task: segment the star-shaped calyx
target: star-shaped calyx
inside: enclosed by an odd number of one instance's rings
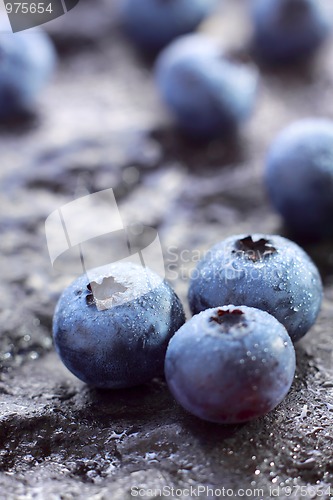
[[[221,330],[225,333],[229,332],[230,327],[238,325],[240,326],[244,324],[244,314],[240,309],[228,310],[218,309],[214,315],[209,319],[210,322],[214,322],[221,326]]]
[[[100,283],[97,281],[92,281],[86,286],[90,293],[87,294],[86,299],[87,305],[90,306],[95,305],[98,310],[104,310],[109,309],[113,306],[122,301],[122,295],[128,288],[122,284],[117,282],[113,276],[109,276],[102,279]]]
[[[255,241],[252,236],[247,236],[243,238],[238,240],[235,245],[236,249],[232,253],[238,253],[240,252],[248,257],[249,260],[256,262],[261,260],[277,252],[276,248],[270,243],[270,241],[264,238],[261,238]]]

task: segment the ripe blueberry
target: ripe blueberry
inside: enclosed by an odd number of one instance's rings
[[[199,136],[210,138],[220,134],[226,134],[238,126],[244,119],[248,117],[253,108],[257,91],[258,73],[254,66],[242,63],[222,55],[218,45],[212,40],[202,35],[186,35],[175,41],[162,51],[156,63],[155,71],[157,84],[162,97],[182,129],[190,135]]]
[[[94,280],[88,280],[87,275],[82,275],[65,290],[59,300],[54,314],[53,331],[55,347],[62,361],[71,372],[89,385],[102,388],[122,388],[141,384],[163,373],[164,358],[168,342],[177,329],[184,323],[185,317],[181,303],[171,287],[157,275],[148,269],[131,263],[117,263],[90,271],[89,277],[94,276]]]
[[[50,76],[54,68],[56,58],[53,46],[48,36],[39,30],[28,34],[23,32],[15,33],[1,33],[0,42],[0,119],[6,119],[11,115],[31,110],[39,92]]]
[[[333,121],[321,119],[309,119],[296,122],[285,129],[273,143],[269,151],[266,164],[265,179],[269,197],[274,207],[283,217],[286,225],[298,236],[310,239],[318,239],[333,235]]]
[[[176,399],[186,410],[203,419],[219,423],[239,423],[261,416],[275,408],[287,394],[292,383],[295,371],[295,354],[292,342],[285,328],[271,315],[263,311],[243,306],[227,306],[208,309],[193,317],[179,329],[169,343],[165,360],[165,373],[167,382],[172,393]]]
[[[245,305],[267,311],[278,319],[286,328],[293,341],[299,340],[310,328],[314,323],[318,315],[322,299],[322,283],[318,270],[308,255],[295,243],[285,238],[275,235],[254,234],[232,236],[212,247],[199,263],[191,279],[188,298],[193,315],[208,308],[229,304]]]
[[[324,7],[325,2],[316,0],[252,0],[251,6],[254,31],[254,43],[256,50],[260,56],[272,62],[286,61],[295,59],[306,56],[318,48],[326,37],[329,31],[331,22],[329,22],[330,14]]]
[[[121,7],[121,15],[125,28],[135,41],[142,47],[149,50],[156,50],[161,48],[171,42],[174,38],[192,31],[211,13],[216,4],[216,0],[140,0],[140,5],[138,5],[138,0],[122,0]]]

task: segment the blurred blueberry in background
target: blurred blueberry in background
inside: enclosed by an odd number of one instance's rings
[[[179,125],[187,134],[198,137],[209,138],[221,135],[226,135],[235,130],[250,114],[253,109],[257,94],[258,80],[258,72],[255,66],[251,64],[246,64],[224,53],[214,40],[200,34],[194,34],[180,37],[161,52],[156,62],[155,73],[157,84],[162,97]]]
[[[295,235],[306,239],[317,240],[333,235],[333,121],[327,119],[313,118],[300,120],[291,124],[281,132],[273,142],[269,150],[266,162],[265,175],[265,182],[270,200],[275,208],[282,216],[287,227],[291,229]]]
[[[157,50],[161,48],[177,37],[195,30],[204,19],[211,14],[218,1],[214,0],[122,0],[120,4],[120,13],[123,24],[126,30],[136,43],[143,48],[150,50]]]
[[[16,33],[14,34],[4,29],[0,29],[0,119],[5,119],[13,115],[22,113],[32,111],[40,92],[52,74],[56,63],[56,54],[52,43],[48,35],[44,32],[35,30],[31,31]]]
[[[252,0],[250,5],[253,23],[253,41],[255,49],[258,55],[270,62],[279,62],[293,60],[310,54],[320,46],[327,36],[332,26],[332,7],[330,0]]]

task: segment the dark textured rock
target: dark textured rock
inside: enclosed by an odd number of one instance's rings
[[[59,294],[73,278],[70,260],[61,272],[53,271],[48,256],[44,231],[45,219],[53,210],[82,195],[110,187],[114,188],[123,220],[131,222],[134,217],[157,228],[164,248],[167,276],[185,304],[189,277],[203,251],[230,234],[250,232],[284,233],[279,219],[269,207],[262,185],[263,158],[268,145],[276,133],[292,120],[309,115],[333,116],[332,41],[308,65],[276,70],[262,68],[262,85],[256,112],[237,138],[205,144],[194,144],[184,139],[173,129],[154,88],[150,65],[107,20],[108,2],[82,2],[71,13],[48,26],[61,49],[67,52],[51,85],[41,97],[38,115],[1,127],[1,210],[0,355],[1,359],[0,480],[2,498],[78,499],[85,498],[122,500],[131,498],[131,487],[155,488],[206,485],[236,489],[263,488],[253,498],[270,498],[270,488],[280,488],[278,498],[286,498],[291,487],[295,498],[310,498],[316,487],[323,492],[333,480],[332,449],[333,407],[332,331],[333,315],[333,241],[306,247],[321,269],[325,286],[325,298],[318,322],[297,347],[297,376],[286,400],[268,416],[241,426],[219,426],[203,422],[187,414],[175,403],[162,379],[128,391],[107,392],[92,390],[71,376],[62,365],[53,350],[51,339],[52,314]],[[245,2],[230,0],[224,7],[224,14],[208,22],[204,29],[223,37],[227,46],[246,41],[247,27],[241,12]],[[94,30],[92,16],[102,14],[105,30]],[[85,31],[91,40],[89,47],[81,41]],[[300,486],[308,487],[301,497]]]

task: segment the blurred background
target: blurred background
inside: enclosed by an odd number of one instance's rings
[[[289,397],[271,414],[250,424],[225,428],[199,422],[182,411],[171,398],[162,379],[144,387],[112,394],[88,389],[64,370],[53,351],[51,335],[53,310],[59,295],[74,277],[70,259],[59,272],[51,267],[45,236],[44,222],[53,211],[79,197],[112,187],[124,225],[138,222],[157,229],[163,249],[166,275],[187,309],[188,280],[200,256],[215,243],[233,234],[254,232],[289,235],[268,201],[262,180],[267,149],[278,132],[294,120],[311,116],[333,118],[333,41],[331,36],[310,59],[287,65],[270,66],[253,58],[249,45],[252,28],[245,0],[219,0],[215,10],[197,29],[214,38],[225,51],[237,51],[258,66],[261,75],[254,111],[236,134],[204,141],[188,138],[178,130],[157,89],[153,71],[155,55],[144,52],[128,37],[119,20],[119,2],[108,0],[82,0],[73,10],[43,26],[55,45],[58,61],[51,80],[38,94],[34,111],[0,122],[1,180],[0,242],[1,254],[0,306],[1,416],[0,482],[6,498],[76,498],[130,498],[130,486],[141,484],[146,486],[216,484],[237,488],[263,487],[266,493],[271,486],[326,486],[332,479],[331,453],[333,402],[332,383],[333,257],[332,240],[303,245],[319,266],[326,287],[321,317],[311,333],[298,346],[298,374]]]

